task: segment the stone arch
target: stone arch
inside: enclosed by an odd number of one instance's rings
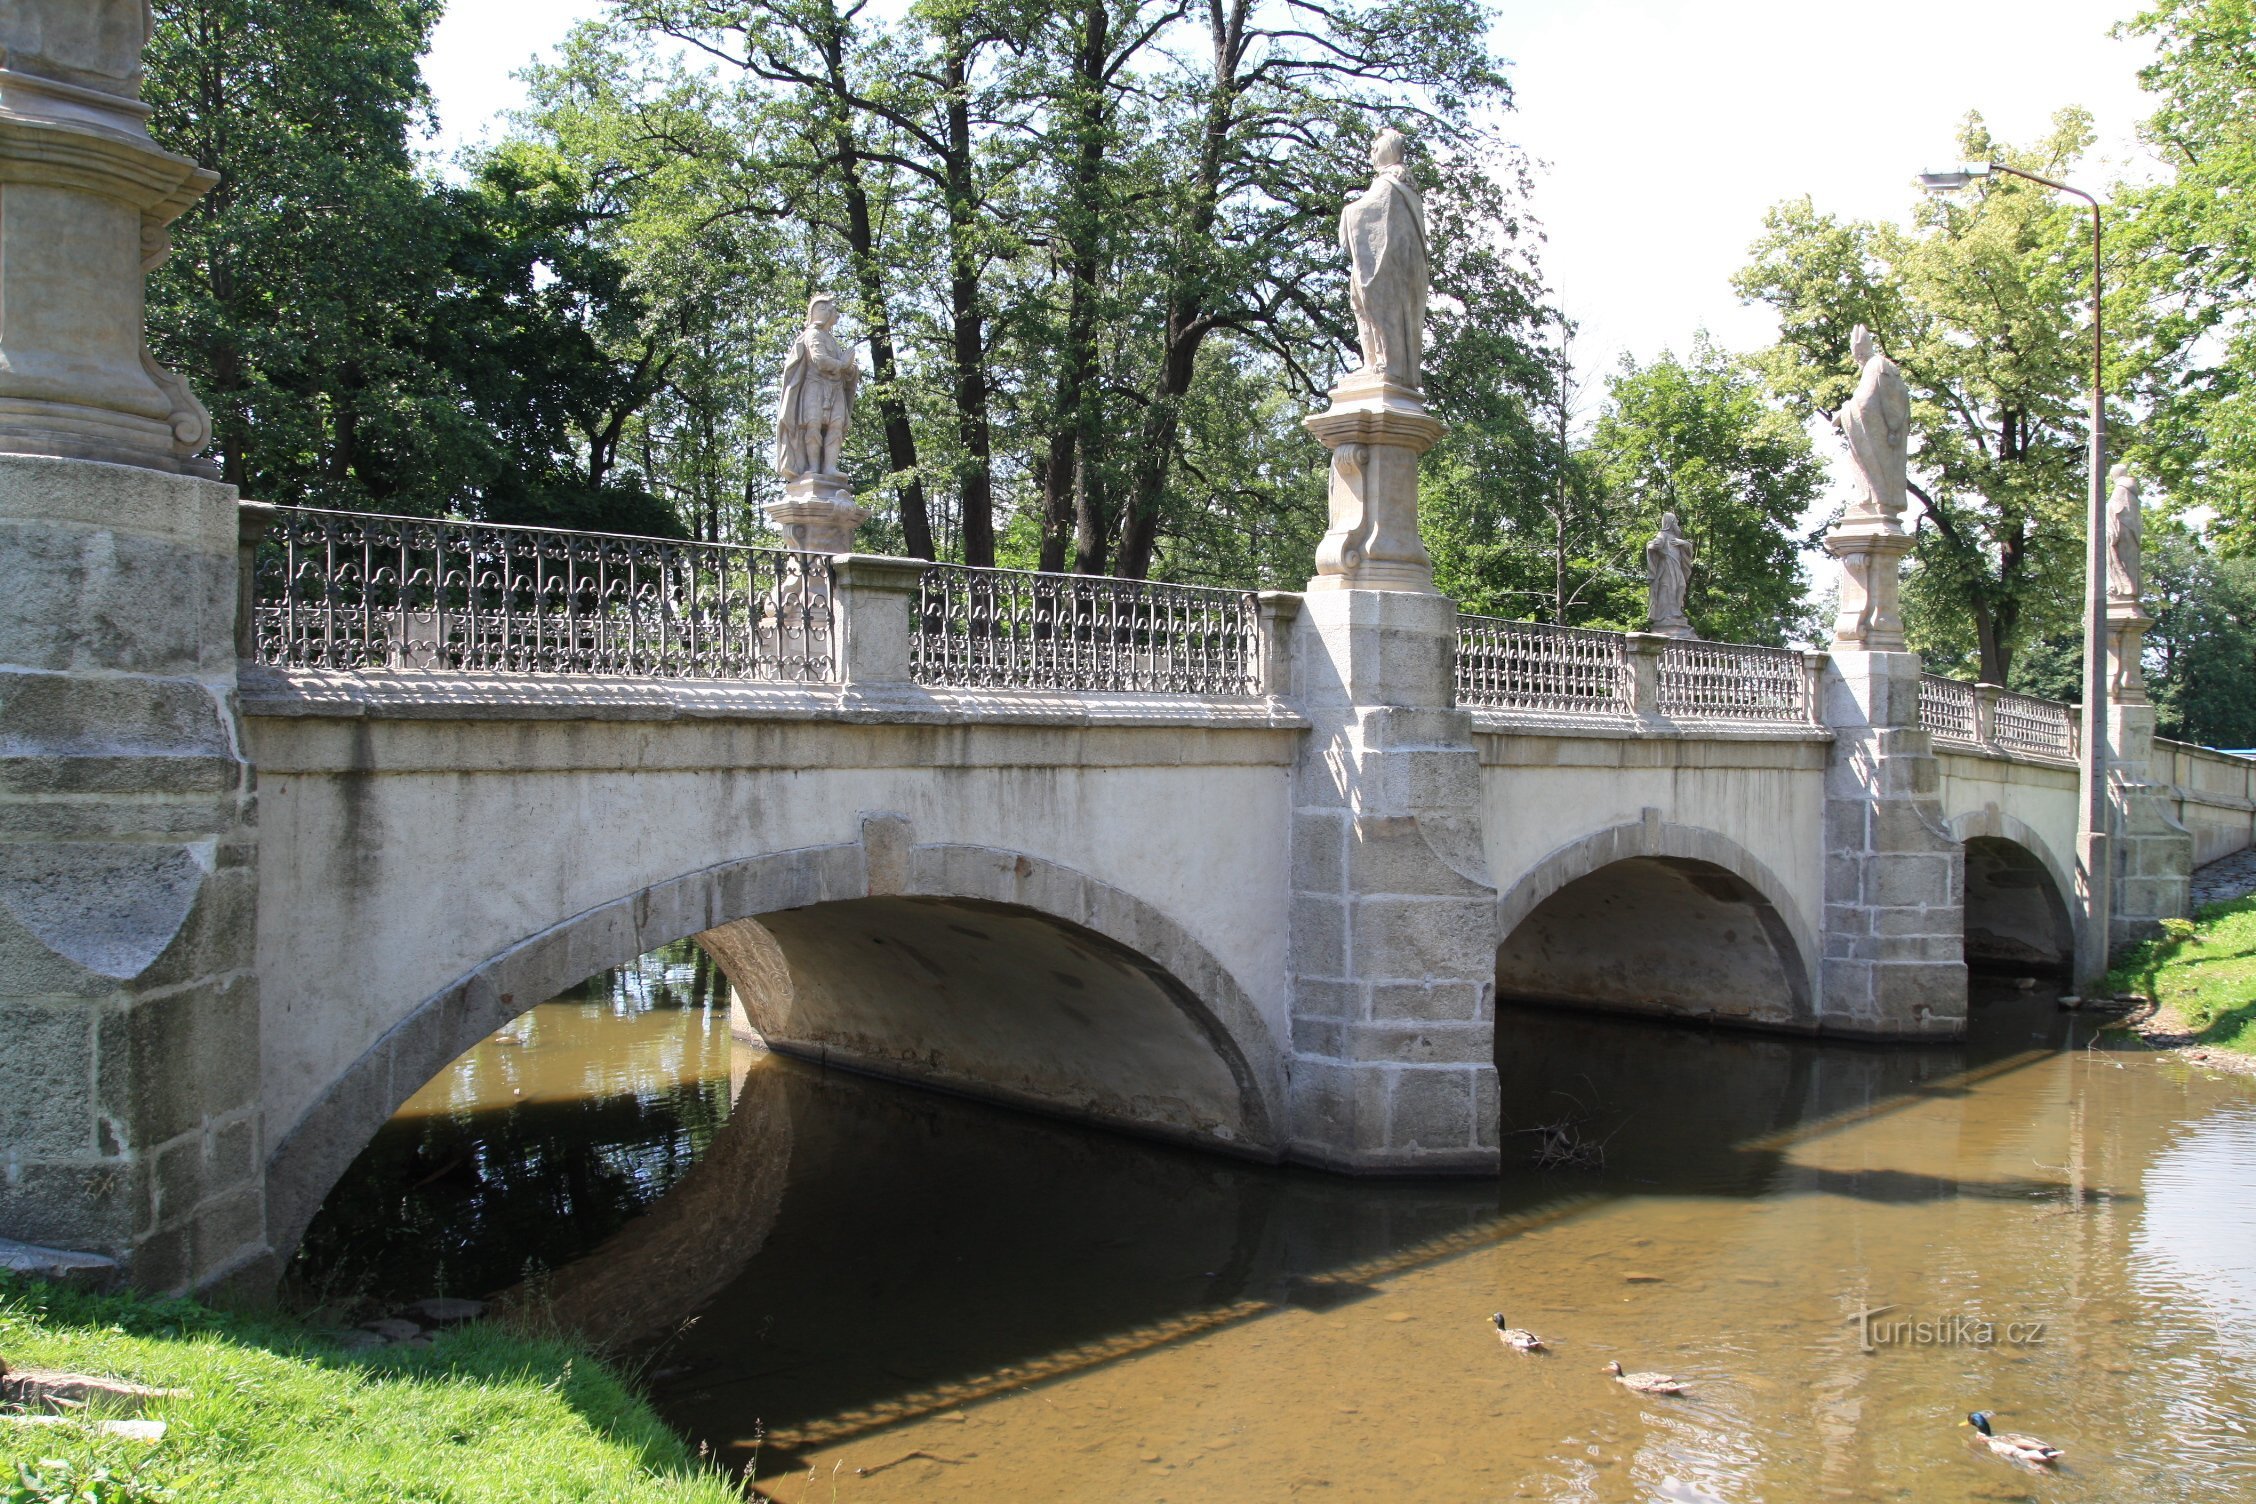
[[[585,910],[496,953],[411,1009],[333,1083],[271,1152],[267,1166],[269,1242],[287,1260],[331,1188],[397,1107],[464,1051],[519,1015],[596,972],[624,964],[661,945],[766,914],[887,897],[959,900],[1008,906],[1090,934],[1148,963],[1168,998],[1217,1053],[1238,1089],[1241,1127],[1214,1145],[1267,1159],[1282,1154],[1282,1057],[1254,1002],[1222,963],[1174,919],[1134,896],[1063,865],[1018,852],[975,845],[914,845],[905,818],[865,817],[862,841],[768,853],[701,869]]]
[[[1715,831],[1663,821],[1657,809],[1646,808],[1641,819],[1596,832],[1548,853],[1499,897],[1497,909],[1498,995],[1549,996],[1552,1000],[1794,1029],[1816,1028],[1814,971],[1821,949],[1783,880],[1742,845]],[[1534,949],[1558,943],[1541,929],[1569,923],[1568,909],[1600,900],[1610,885],[1677,906],[1692,904],[1725,916],[1743,915],[1749,929],[1740,971],[1753,987],[1711,987],[1712,997],[1667,996],[1676,982],[1697,990],[1698,978],[1673,976],[1650,990],[1602,986],[1589,976],[1573,987],[1513,985],[1514,970],[1526,978],[1544,969]],[[1720,948],[1706,942],[1686,953],[1707,954]],[[1543,922],[1523,934],[1531,919]]]
[[[1966,848],[1962,897],[1967,961],[2053,969],[2072,963],[2075,923],[2072,899],[2076,891],[2072,872],[2037,829],[1992,803],[1979,810],[1965,812],[1947,821],[1949,833]],[[1990,846],[2002,860],[1982,861],[1985,846]]]

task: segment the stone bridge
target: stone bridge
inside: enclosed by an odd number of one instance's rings
[[[2049,966],[2183,910],[2189,860],[2249,843],[2250,763],[2153,743],[2131,600],[2111,642],[2114,695],[2102,724],[2107,829],[2079,836],[2076,734],[2066,707],[1923,677],[1894,617],[1895,568],[1910,538],[1879,514],[1836,532],[1845,608],[1829,655],[1463,617],[1434,589],[1416,526],[1417,458],[1442,432],[1416,387],[1358,371],[1308,425],[1333,452],[1333,526],[1304,596],[959,568],[836,552],[805,531],[826,503],[786,496],[792,551],[274,509],[208,478],[209,416],[141,342],[143,275],[212,175],[152,145],[136,95],[139,25],[58,30],[50,79],[0,56],[0,676],[0,1237],[105,1253],[162,1289],[268,1281],[348,1162],[405,1098],[474,1041],[573,982],[667,942],[695,937],[727,972],[749,1025],[777,1049],[1254,1157],[1376,1173],[1487,1172],[1499,1163],[1500,996],[1794,1030],[1933,1040],[1964,1028],[1969,959]],[[2078,936],[2086,889],[2116,894],[2110,935]]]
[[[2067,707],[1929,678],[1906,652],[1808,653],[1463,617],[1437,594],[1351,590],[1264,594],[239,505],[226,487],[119,466],[0,458],[8,555],[64,570],[69,604],[18,612],[1,730],[13,748],[1,945],[40,995],[12,1001],[5,1231],[125,1255],[156,1285],[265,1276],[378,1125],[457,1053],[589,973],[693,936],[729,975],[748,1024],[778,1050],[1241,1154],[1367,1172],[1484,1172],[1498,1163],[1498,997],[1868,1037],[1949,1038],[1965,1024],[1968,960],[2062,968],[2073,950],[2077,897],[2075,724]],[[2182,908],[2188,860],[2249,843],[2250,763],[2138,740],[2141,705],[2118,707],[2119,892],[2125,932]],[[79,666],[124,641],[136,656],[100,675]]]

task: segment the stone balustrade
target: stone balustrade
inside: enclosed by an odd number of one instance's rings
[[[825,555],[647,537],[283,507],[245,507],[246,616],[238,632],[246,657],[269,666],[347,671],[400,669],[817,683],[837,678],[831,615],[832,564]]]
[[[1930,674],[1921,675],[1920,723],[1938,743],[1947,746],[2071,763],[2077,758],[2080,740],[2077,710],[2073,705],[2010,691],[1995,685],[1961,681]]]

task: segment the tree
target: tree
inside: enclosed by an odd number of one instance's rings
[[[1821,493],[1826,475],[1799,420],[1766,397],[1760,376],[1744,362],[1715,347],[1704,334],[1697,335],[1688,361],[1665,354],[1643,367],[1628,359],[1609,382],[1607,401],[1589,442],[1589,460],[1600,484],[1615,502],[1613,514],[1622,543],[1640,550],[1665,512],[1673,512],[1696,549],[1686,606],[1697,635],[1708,639],[1785,645],[1814,631],[1798,551],[1797,525]],[[1632,610],[1641,618],[1644,604],[1641,591]]]
[[[423,514],[449,511],[637,531],[672,531],[672,521],[617,459],[621,423],[652,391],[648,372],[619,367],[601,349],[606,326],[634,315],[621,269],[592,246],[579,187],[505,155],[458,187],[419,178],[408,143],[427,106],[418,61],[440,9],[437,0],[339,0],[312,8],[276,0],[163,0],[144,85],[158,141],[217,170],[219,184],[173,227],[174,254],[150,280],[151,339],[161,358],[188,373],[211,407],[223,476],[251,496]]]
[[[1800,199],[1771,210],[1753,262],[1734,279],[1741,296],[1778,310],[1781,338],[1761,361],[1770,384],[1800,412],[1832,420],[1856,381],[1846,354],[1853,325],[1867,324],[1901,366],[1913,397],[1910,495],[1917,503],[1917,569],[1906,585],[1905,605],[1914,645],[1942,660],[1969,654],[1985,681],[2004,683],[2020,644],[2073,617],[2080,594],[2088,374],[2088,227],[2078,214],[2032,184],[2001,175],[1988,179],[1971,202],[1930,201],[1919,206],[1910,233],[1888,223],[1841,222]],[[2035,151],[2017,151],[1993,139],[1977,115],[1970,115],[1959,143],[1969,160],[2005,160],[2054,178],[2068,176],[2092,137],[2087,114],[2066,109]],[[2135,303],[2109,304],[2116,329],[2136,330]]]
[[[2220,542],[2228,552],[2256,552],[2256,323],[2249,316],[2256,301],[2256,4],[2249,0],[2162,0],[2122,29],[2153,40],[2157,55],[2140,79],[2159,104],[2141,132],[2174,171],[2168,181],[2122,193],[2110,243],[2126,285],[2152,309],[2154,322],[2140,369],[2125,373],[2151,408],[2148,441],[2137,456],[2182,505],[2207,504],[2221,516]]]
[[[2151,527],[2146,554],[2148,601],[2156,622],[2148,637],[2151,692],[2157,707],[2158,729],[2167,736],[2208,745],[2235,748],[2256,747],[2256,557],[2219,557],[2181,525]]]

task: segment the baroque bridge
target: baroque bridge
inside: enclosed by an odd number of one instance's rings
[[[1499,1163],[1500,996],[1870,1038],[1940,1039],[1964,1029],[1969,959],[2048,965],[2183,911],[2189,861],[2249,844],[2252,763],[2157,743],[2139,676],[2137,584],[2109,600],[2108,827],[2077,848],[2076,752],[2065,707],[1923,678],[1896,614],[1903,454],[1855,449],[1867,494],[1832,535],[1845,607],[1826,655],[1465,618],[1436,591],[1417,525],[1418,463],[1442,432],[1420,385],[1423,262],[1372,258],[1373,235],[1415,203],[1399,137],[1382,132],[1349,239],[1363,362],[1304,423],[1331,452],[1331,523],[1305,594],[1255,594],[941,566],[841,552],[860,513],[834,463],[852,389],[822,298],[795,348],[803,396],[785,403],[784,552],[245,505],[205,458],[210,416],[143,341],[145,273],[166,255],[168,224],[217,180],[151,142],[138,92],[146,7],[116,0],[22,0],[33,20],[0,68],[0,1206],[0,1237],[109,1255],[153,1288],[268,1282],[347,1163],[402,1100],[476,1040],[575,981],[668,942],[695,937],[728,974],[748,1025],[778,1049],[1244,1155],[1371,1172],[1485,1172]],[[2110,934],[2078,936],[2080,861]]]
[[[10,1059],[15,1088],[39,1091],[41,1132],[12,1140],[1,1227],[13,1236],[130,1254],[137,1278],[174,1286],[274,1267],[375,1128],[462,1049],[575,981],[673,940],[695,937],[729,975],[747,1024],[776,1049],[1239,1154],[1369,1172],[1481,1172],[1498,1164],[1498,996],[1877,1039],[1954,1037],[1966,1022],[1968,960],[2062,967],[2075,946],[2075,730],[2068,707],[1924,676],[1906,652],[1811,653],[1464,617],[1441,595],[1401,591],[1248,592],[237,504],[227,487],[113,466],[16,458],[0,477],[76,514],[32,529],[79,570],[75,592],[93,618],[154,611],[143,587],[160,572],[197,611],[168,666],[10,700],[7,718],[66,711],[79,749],[44,757],[46,785],[84,801],[132,782],[153,828],[129,848],[78,847],[76,909],[9,900],[5,944],[99,1001],[87,1049]],[[2123,933],[2183,907],[2187,862],[2249,845],[2256,765],[2119,727],[2119,884]],[[137,1195],[91,1193],[73,1173],[114,1154],[110,1139],[153,1145]]]

